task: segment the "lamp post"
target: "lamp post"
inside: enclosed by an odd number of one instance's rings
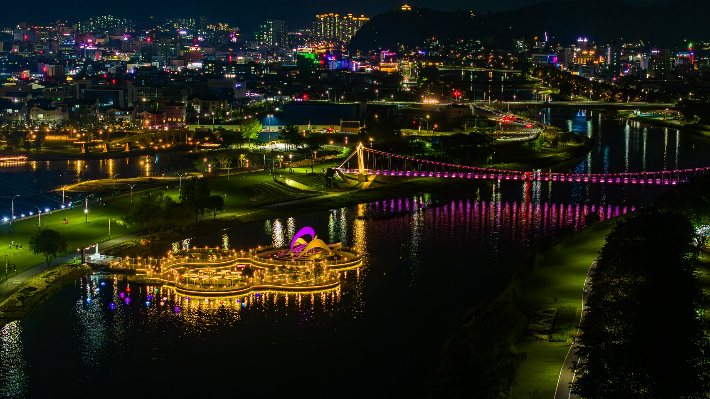
[[[133,190],[134,186],[138,183],[131,185],[129,185],[131,194],[131,207],[133,204]]]
[[[41,227],[41,209],[39,207],[35,206],[32,206],[36,208],[37,208],[38,212],[38,229],[42,228]]]
[[[115,196],[116,192],[115,185],[115,180],[116,176],[120,175],[118,174],[114,174],[113,177],[113,193]]]
[[[66,205],[65,204],[65,189],[67,186],[68,185],[64,185],[62,188],[62,206]]]
[[[273,115],[272,114],[268,114],[268,136],[269,146],[271,142],[270,138],[271,126],[271,119]]]
[[[88,200],[89,199],[85,198],[85,222],[88,223]]]
[[[12,256],[14,254],[10,254],[6,253],[5,256],[5,268],[6,280],[6,284],[7,286],[8,276],[8,266],[7,257],[8,255]]]
[[[21,195],[14,195],[11,201],[11,210],[10,227],[10,231],[12,234],[12,222],[14,218],[14,199]]]
[[[183,177],[186,177],[187,174],[185,173],[176,173],[176,174],[179,178],[179,193],[181,193],[181,182]]]

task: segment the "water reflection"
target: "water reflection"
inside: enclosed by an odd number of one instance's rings
[[[26,373],[26,364],[22,354],[22,344],[21,335],[22,329],[19,321],[14,321],[5,325],[0,331],[0,396],[5,397],[22,397],[28,392],[28,377]]]

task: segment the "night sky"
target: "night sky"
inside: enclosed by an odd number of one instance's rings
[[[476,10],[486,13],[514,9],[538,3],[545,0],[503,0],[497,1],[481,0],[358,0],[349,2],[330,0],[281,0],[253,1],[216,0],[206,1],[182,0],[154,0],[142,2],[106,2],[75,0],[66,0],[59,2],[52,0],[37,0],[30,3],[19,1],[5,1],[0,9],[0,27],[11,27],[22,21],[38,25],[49,24],[58,20],[73,22],[94,15],[111,14],[118,17],[130,18],[137,21],[152,17],[162,22],[167,18],[197,18],[203,14],[213,22],[225,22],[239,27],[249,33],[260,23],[267,19],[286,17],[289,30],[310,27],[316,14],[335,12],[342,14],[351,13],[370,17],[406,3],[410,5],[448,11],[459,9]],[[670,2],[672,0],[624,0],[629,3],[642,4]]]

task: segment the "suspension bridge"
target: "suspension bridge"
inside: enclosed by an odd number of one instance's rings
[[[433,161],[379,151],[364,146],[360,143],[356,149],[337,169],[342,173],[353,174],[357,175],[359,180],[365,181],[369,175],[397,176],[408,177],[428,177],[460,179],[531,181],[582,183],[602,183],[625,184],[654,185],[675,185],[681,182],[685,182],[696,176],[700,176],[710,172],[710,167],[671,170],[661,171],[610,173],[571,173],[531,171],[523,171],[477,167]],[[351,159],[356,156],[357,167],[350,168]]]

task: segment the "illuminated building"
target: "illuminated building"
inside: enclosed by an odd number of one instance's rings
[[[358,17],[348,14],[341,17],[339,14],[330,13],[328,14],[316,15],[316,20],[313,24],[313,40],[316,42],[330,42],[347,44],[368,19],[362,15]]]
[[[651,52],[651,56],[649,62],[648,74],[649,78],[654,79],[664,79],[671,69],[671,53],[670,49],[653,49]]]
[[[285,19],[276,19],[274,20],[269,20],[265,23],[259,26],[258,30],[256,31],[255,38],[259,45],[270,48],[275,47],[288,47],[288,33]]]

